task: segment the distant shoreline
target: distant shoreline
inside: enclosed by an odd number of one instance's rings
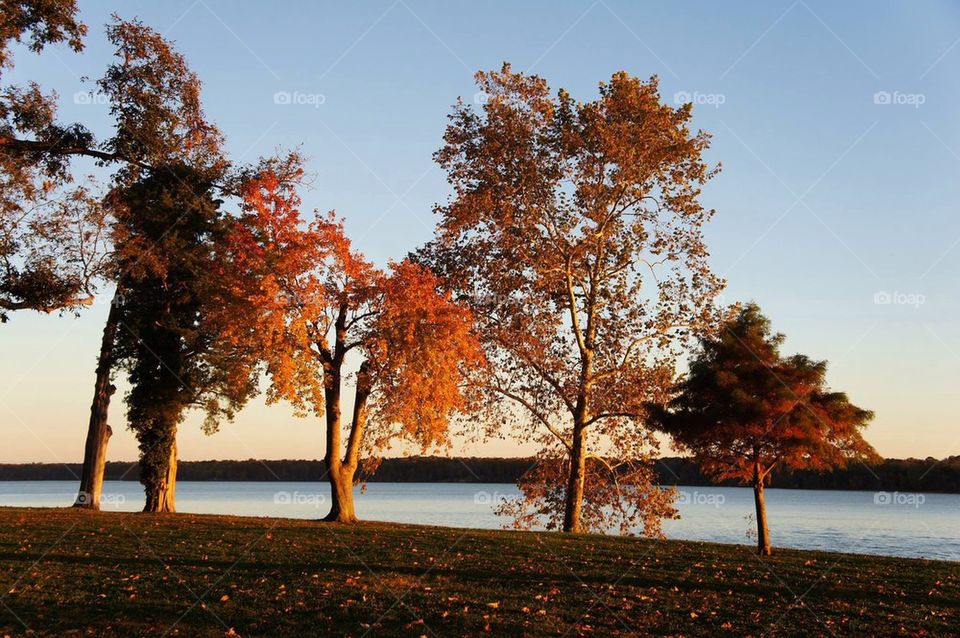
[[[845,469],[828,472],[802,471],[775,471],[770,488],[945,493],[960,493],[960,455],[941,459],[888,459],[870,468],[856,463]],[[532,458],[423,457],[386,458],[373,475],[365,478],[371,482],[514,483],[534,463]],[[324,475],[324,463],[317,460],[250,460],[181,461],[178,465],[178,481],[270,481],[307,482],[321,480]],[[81,463],[22,463],[18,464],[0,464],[0,481],[75,480],[80,474]],[[657,462],[658,482],[662,485],[706,486],[738,486],[734,481],[715,482],[702,475],[695,464],[686,458],[666,457]],[[107,463],[105,480],[139,480],[139,467],[135,461]]]

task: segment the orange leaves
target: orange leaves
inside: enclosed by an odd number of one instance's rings
[[[222,312],[231,338],[261,361],[271,381],[267,400],[288,400],[302,413],[309,409],[318,414],[330,410],[326,400],[339,400],[342,384],[354,364],[347,354],[355,351],[364,359],[354,387],[356,406],[352,428],[359,430],[350,443],[352,455],[366,426],[365,411],[369,396],[381,434],[376,441],[384,444],[398,424],[402,433],[425,446],[444,442],[450,413],[463,407],[461,388],[467,369],[481,364],[484,356],[472,329],[472,314],[440,292],[440,281],[428,270],[407,261],[391,265],[389,273],[377,269],[353,248],[344,231],[343,221],[331,212],[306,223],[299,210],[300,200],[293,186],[301,171],[287,170],[288,179],[271,169],[249,176],[242,186],[244,214],[229,235],[223,275],[231,284],[231,295]],[[327,427],[340,428],[338,419]]]
[[[689,131],[690,108],[675,108],[661,100],[656,78],[644,81],[619,72],[600,86],[599,98],[581,103],[561,89],[554,97],[543,78],[515,72],[506,64],[500,70],[476,74],[483,106],[457,103],[435,159],[446,172],[455,196],[436,210],[441,216],[438,239],[424,252],[475,311],[483,344],[494,364],[483,384],[489,408],[483,412],[489,428],[511,427],[521,439],[543,444],[543,452],[552,462],[580,447],[612,468],[644,457],[656,442],[644,428],[645,402],[668,394],[675,361],[688,336],[714,328],[713,298],[723,283],[710,271],[702,227],[712,214],[699,204],[700,189],[713,173],[701,155],[709,137]],[[671,513],[642,472],[631,473],[637,480],[629,491],[619,489],[619,470],[606,469],[608,480],[587,473],[583,499],[571,489],[568,503],[563,489],[580,470],[577,463],[560,472],[530,473],[519,508],[511,511],[523,520],[565,520],[567,512],[583,512],[584,524],[606,529],[614,518],[624,530],[643,517],[644,529],[655,529],[655,516]]]
[[[300,199],[293,187],[303,170],[297,166],[282,178],[274,170],[263,170],[247,178],[241,186],[244,213],[234,224],[226,238],[220,274],[229,287],[219,312],[226,337],[236,345],[237,350],[259,361],[271,378],[268,400],[288,399],[299,412],[322,411],[321,385],[315,360],[310,351],[315,339],[311,326],[323,309],[324,290],[315,272],[315,266],[328,253],[322,235],[304,223],[299,210]]]
[[[369,333],[366,349],[379,374],[382,397],[378,403],[379,414],[383,419],[400,424],[405,434],[425,446],[445,441],[450,413],[465,407],[461,388],[470,369],[483,365],[484,357],[478,339],[472,332],[473,318],[469,310],[451,300],[449,295],[439,292],[439,280],[427,269],[408,261],[390,265],[392,272],[381,279],[379,286],[381,293],[379,311]]]

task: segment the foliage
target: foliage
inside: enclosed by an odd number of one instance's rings
[[[124,275],[119,283],[122,292],[116,360],[127,372],[131,388],[126,397],[128,425],[137,435],[141,452],[141,480],[149,490],[159,484],[166,475],[177,428],[189,406],[205,407],[210,421],[225,416],[229,418],[253,390],[251,379],[240,376],[217,357],[218,336],[206,316],[212,289],[220,285],[213,277],[213,246],[224,228],[218,200],[212,197],[209,176],[187,167],[168,167],[114,194],[116,260]]]
[[[658,426],[671,435],[679,450],[691,452],[705,472],[719,479],[732,478],[751,481],[758,466],[761,481],[778,465],[821,470],[844,466],[852,460],[869,462],[879,460],[873,448],[862,438],[861,431],[873,417],[873,413],[851,404],[844,393],[830,391],[825,387],[826,361],[815,361],[803,355],[783,356],[778,352],[785,336],[771,331],[770,322],[752,302],[737,310],[717,336],[703,339],[686,377],[676,386],[677,395],[655,416]]]
[[[385,271],[375,267],[350,245],[341,220],[332,213],[317,216],[308,224],[301,217],[296,185],[301,173],[296,156],[265,162],[259,171],[249,174],[242,184],[244,212],[229,235],[227,252],[221,260],[220,278],[231,283],[231,289],[221,302],[224,334],[244,361],[254,352],[269,377],[268,401],[288,400],[302,415],[309,411],[326,417],[327,464],[333,481],[340,480],[342,466],[346,483],[352,483],[363,446],[372,454],[398,435],[425,447],[445,443],[450,416],[465,406],[461,389],[464,367],[479,365],[483,355],[471,330],[471,313],[439,291],[440,281],[427,269],[407,261],[393,264]],[[353,380],[353,409],[349,421],[349,440],[341,451],[341,401],[346,380]]]
[[[701,186],[715,173],[701,159],[709,136],[690,132],[691,105],[674,108],[661,103],[656,77],[645,82],[621,72],[600,85],[600,98],[581,104],[561,89],[553,99],[543,78],[516,73],[506,64],[501,71],[477,73],[477,82],[486,99],[480,111],[461,101],[455,106],[436,160],[446,171],[456,196],[439,208],[439,237],[418,256],[450,280],[455,291],[474,310],[490,366],[487,376],[474,381],[489,403],[487,424],[494,430],[504,423],[524,440],[540,443],[542,466],[519,482],[526,496],[514,512],[548,517],[553,525],[569,530],[641,527],[655,534],[659,517],[673,515],[666,499],[652,496],[649,464],[657,442],[643,426],[644,402],[661,396],[668,389],[675,359],[689,337],[713,326],[712,299],[722,283],[710,272],[701,229],[712,214],[697,201]]]
[[[401,424],[404,434],[426,445],[441,442],[449,412],[463,406],[457,385],[459,361],[475,362],[480,356],[469,330],[470,313],[437,291],[440,282],[427,270],[408,261],[391,265],[389,272],[378,270],[350,246],[341,221],[332,214],[317,217],[307,228],[301,228],[299,200],[292,188],[283,185],[271,171],[248,182],[244,192],[247,214],[242,217],[230,237],[233,248],[223,263],[238,294],[235,299],[251,313],[246,320],[235,322],[235,327],[258,340],[271,380],[271,400],[287,399],[299,408],[323,415],[327,379],[354,349],[362,354],[361,373],[367,391],[380,393],[375,408],[383,423]],[[243,342],[241,334],[232,334],[237,343]]]
[[[222,137],[218,129],[205,118],[200,97],[201,83],[182,55],[159,33],[136,20],[126,21],[114,16],[113,22],[107,26],[107,39],[114,45],[116,61],[110,65],[98,83],[99,90],[108,98],[115,121],[114,135],[104,143],[102,150],[112,157],[125,161],[120,175],[135,179],[142,170],[152,168],[159,170],[166,164],[182,164],[223,172],[227,164],[221,152]]]
[[[29,309],[43,312],[74,311],[93,302],[98,284],[109,268],[109,210],[103,207],[93,191],[97,186],[90,184],[62,189],[57,193],[50,192],[36,199],[11,201],[0,215],[0,322],[8,321],[10,311]]]
[[[107,214],[92,193],[93,185],[72,186],[73,176],[67,161],[72,153],[43,151],[54,146],[62,150],[92,144],[92,135],[80,124],[63,125],[56,121],[56,94],[45,94],[37,83],[25,85],[0,84],[0,321],[8,320],[9,312],[26,309],[47,312],[77,309],[92,302],[97,280],[105,267]],[[65,43],[74,51],[82,51],[86,27],[76,19],[77,8],[74,0],[28,1],[4,1],[0,18],[0,80],[5,70],[13,66],[13,49],[20,43],[33,53],[39,53],[49,45]]]

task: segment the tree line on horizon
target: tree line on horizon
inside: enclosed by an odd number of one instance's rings
[[[203,112],[200,80],[168,40],[143,23],[114,16],[105,33],[116,54],[96,86],[110,104],[113,131],[99,141],[83,123],[63,124],[56,117],[56,97],[35,84],[0,86],[0,320],[20,310],[78,312],[102,290],[114,290],[100,345],[77,506],[98,509],[111,430],[107,418],[118,374],[127,377],[126,419],[140,446],[139,472],[148,512],[174,512],[177,469],[176,431],[191,409],[206,413],[204,429],[211,434],[261,391],[269,403],[288,402],[299,416],[320,418],[325,442],[324,477],[331,485],[330,521],[355,522],[353,484],[376,468],[382,450],[402,439],[425,451],[443,449],[457,433],[475,440],[506,435],[540,447],[534,463],[517,481],[522,496],[499,507],[518,527],[660,535],[662,519],[676,516],[674,490],[659,488],[654,468],[661,432],[714,477],[744,480],[756,494],[760,553],[771,553],[762,491],[777,467],[825,469],[879,458],[860,433],[873,416],[826,387],[826,362],[778,352],[783,341],[754,303],[720,309],[714,301],[725,283],[711,271],[702,229],[715,213],[700,204],[701,188],[719,171],[703,159],[710,135],[691,129],[692,105],[670,106],[661,100],[656,77],[644,81],[621,71],[600,84],[598,98],[582,103],[538,77],[503,68],[475,74],[483,103],[455,102],[435,161],[446,172],[453,196],[434,208],[439,222],[433,239],[381,268],[352,246],[340,214],[301,211],[307,163],[293,150],[240,165],[226,154],[223,135]],[[6,3],[0,23],[0,73],[13,66],[13,54],[62,44],[80,53],[87,28],[78,20],[75,0],[19,0]],[[110,175],[105,185],[76,176],[75,157],[93,160]],[[691,355],[688,373],[677,372],[682,356]]]
[[[885,459],[874,466],[855,464],[826,471],[806,469],[777,468],[771,473],[773,486],[786,489],[873,491],[881,490],[908,493],[960,494],[960,455],[942,459],[928,458]],[[422,482],[515,484],[535,460],[531,457],[483,457],[405,456],[384,458],[373,473],[360,477],[367,482]],[[178,480],[190,481],[317,482],[326,475],[323,460],[269,459],[230,460],[183,461],[178,464]],[[693,459],[686,457],[662,457],[653,465],[659,486],[739,486],[741,482],[735,479],[717,480],[704,473]],[[81,463],[0,463],[0,481],[20,481],[41,480],[72,481],[80,474]],[[107,481],[140,481],[137,462],[110,461],[106,464],[104,476]]]

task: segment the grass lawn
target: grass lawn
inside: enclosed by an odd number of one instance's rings
[[[761,562],[747,546],[589,536],[453,529],[378,523],[344,526],[297,520],[191,515],[100,514],[66,509],[0,508],[0,635],[103,636],[291,636],[308,635],[395,636],[532,635],[884,635],[953,634],[960,631],[960,564],[783,549]]]

